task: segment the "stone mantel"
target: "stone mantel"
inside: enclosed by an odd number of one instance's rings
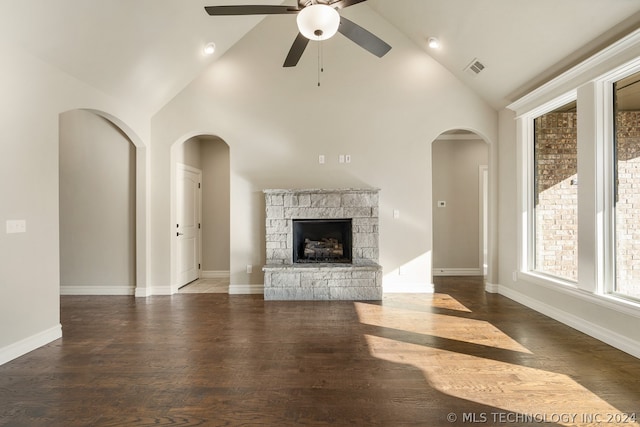
[[[345,188],[347,189],[264,189],[266,210],[266,253],[267,265],[262,269],[265,273],[265,299],[277,300],[288,299],[298,300],[305,299],[377,300],[382,298],[382,270],[378,262],[379,253],[378,198],[379,189]],[[293,264],[293,230],[292,223],[293,219],[352,219],[352,264]]]

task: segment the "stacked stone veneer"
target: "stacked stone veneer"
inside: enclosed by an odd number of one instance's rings
[[[307,190],[265,190],[266,218],[266,255],[267,263],[264,267],[264,296],[266,300],[378,300],[382,298],[382,267],[378,264],[379,250],[378,189],[341,189],[335,190],[309,189]],[[293,219],[352,219],[352,264],[293,264]]]

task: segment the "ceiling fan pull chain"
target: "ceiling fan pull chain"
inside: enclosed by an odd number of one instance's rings
[[[322,41],[319,40],[318,43],[317,53],[318,55],[318,66],[317,79],[318,81],[317,86],[319,87],[321,86],[320,79],[320,73],[323,71],[322,62],[321,50],[322,46]]]
[[[322,40],[318,40],[318,87],[322,86],[321,85],[320,80],[320,74],[324,72],[323,57],[323,42]]]
[[[324,54],[323,45],[323,41],[320,41],[320,72],[323,73],[324,71]]]

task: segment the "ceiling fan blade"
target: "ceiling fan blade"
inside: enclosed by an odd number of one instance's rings
[[[340,0],[330,4],[330,6],[335,8],[337,9],[341,9],[347,7],[366,1],[367,0]]]
[[[338,31],[351,40],[374,55],[381,57],[385,55],[392,47],[376,36],[365,29],[344,17],[340,16],[340,23]]]
[[[305,49],[309,42],[309,39],[299,33],[294,41],[282,67],[292,67],[296,66],[300,59]]]
[[[205,9],[208,14],[212,16],[246,15],[290,14],[295,14],[300,11],[298,8],[289,6],[279,5],[239,5],[235,6],[206,6]]]

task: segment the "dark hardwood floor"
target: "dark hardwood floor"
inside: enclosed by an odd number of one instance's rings
[[[640,361],[503,297],[484,293],[480,278],[437,278],[435,295],[386,295],[382,302],[265,302],[260,296],[231,296],[223,294],[180,294],[169,297],[61,297],[63,338],[0,367],[0,426],[296,426],[300,425],[365,426],[559,426],[638,426],[633,414],[640,416]]]

